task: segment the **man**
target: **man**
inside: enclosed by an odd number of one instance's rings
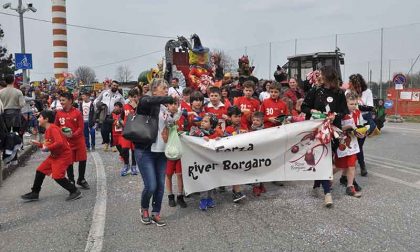
[[[95,99],[94,104],[96,108],[106,109],[106,116],[104,121],[101,127],[101,133],[103,141],[104,147],[104,151],[108,151],[111,143],[112,145],[112,136],[111,132],[112,132],[113,119],[111,114],[114,108],[114,104],[117,102],[125,103],[123,96],[118,92],[119,85],[118,81],[112,81],[110,89],[104,91]]]
[[[173,78],[171,82],[172,86],[169,88],[168,93],[169,96],[175,96],[182,97],[182,93],[184,88],[180,86],[179,85],[179,79],[177,78]]]
[[[6,75],[4,79],[7,85],[6,87],[0,90],[0,99],[3,103],[4,111],[3,118],[5,122],[7,131],[10,132],[11,130],[14,132],[19,133],[21,125],[21,110],[25,105],[25,100],[22,92],[14,87],[14,76],[11,74]],[[13,159],[12,158],[11,164],[16,166],[18,162],[17,157],[17,153]]]

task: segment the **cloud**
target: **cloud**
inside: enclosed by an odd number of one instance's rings
[[[273,11],[285,9],[290,10],[297,10],[302,11],[316,7],[318,2],[320,1],[312,0],[301,0],[297,1],[283,0],[269,0],[257,1],[253,0],[255,1],[248,1],[244,4],[239,7],[244,11]]]

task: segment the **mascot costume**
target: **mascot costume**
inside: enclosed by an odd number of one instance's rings
[[[195,34],[191,37],[192,43],[192,48],[189,52],[189,58],[190,70],[188,76],[190,86],[193,90],[197,90],[205,94],[209,86],[213,86],[214,84],[212,77],[212,71],[208,65],[209,61],[209,49],[202,46],[199,36]]]

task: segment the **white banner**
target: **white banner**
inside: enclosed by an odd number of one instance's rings
[[[222,186],[226,186],[261,182],[303,180],[328,180],[332,178],[332,165],[331,144],[324,145],[315,137],[323,120],[315,120],[296,123],[233,136],[207,142],[202,138],[182,135],[181,140],[183,144],[182,168],[184,187],[186,194],[205,191]]]

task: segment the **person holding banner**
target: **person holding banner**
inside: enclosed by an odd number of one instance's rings
[[[346,99],[343,91],[339,87],[339,80],[337,72],[331,67],[325,66],[320,69],[319,83],[320,84],[311,88],[304,100],[300,109],[306,114],[306,120],[310,119],[313,113],[321,113],[328,114],[330,119],[335,126],[341,129],[341,121],[344,115],[349,114]],[[325,206],[330,208],[333,204],[331,193],[331,185],[329,180],[318,181],[320,180],[314,182],[313,188],[316,190],[322,185],[325,196]],[[332,145],[333,154],[336,154],[338,143],[333,140]]]
[[[254,112],[259,110],[260,106],[260,101],[252,97],[254,93],[255,89],[255,84],[252,80],[248,80],[243,83],[243,90],[244,96],[238,97],[234,99],[234,105],[240,108],[241,112],[242,112],[241,121],[241,127],[244,129],[248,130],[251,124],[251,116]]]
[[[136,111],[137,114],[149,116],[158,119],[158,128],[150,130],[157,130],[157,137],[153,142],[145,143],[140,143],[134,142],[135,148],[135,156],[144,184],[144,188],[141,197],[141,222],[146,225],[153,223],[160,227],[166,225],[166,222],[162,219],[160,214],[165,185],[165,177],[167,160],[164,152],[168,136],[168,130],[165,125],[168,112],[165,104],[173,104],[176,99],[168,95],[168,83],[163,79],[154,79],[151,84],[151,96],[145,95],[140,98]],[[152,216],[149,215],[149,209],[152,197]]]

